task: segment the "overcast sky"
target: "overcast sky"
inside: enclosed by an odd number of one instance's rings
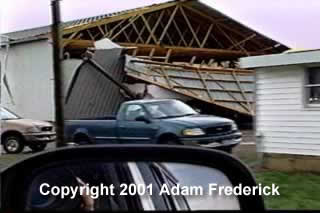
[[[316,48],[320,48],[320,29],[319,25],[320,15],[320,0],[202,0],[203,2],[263,34],[293,48],[305,48],[309,49]],[[50,0],[1,0],[0,9],[0,31],[1,33],[46,25],[50,24]],[[61,4],[62,8],[62,16],[64,21],[103,14],[157,3],[164,2],[163,0],[67,0],[63,0]]]

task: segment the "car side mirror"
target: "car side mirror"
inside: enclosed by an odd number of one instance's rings
[[[149,119],[145,116],[138,116],[135,120],[135,121],[139,121],[147,123],[151,123],[150,119]]]
[[[232,156],[220,151],[182,146],[156,145],[124,145],[81,146],[64,148],[42,153],[20,162],[2,171],[1,176],[2,185],[1,198],[1,208],[3,212],[44,211],[69,211],[73,210],[110,211],[144,211],[159,210],[163,211],[196,210],[240,210],[244,212],[265,212],[262,196],[257,193],[242,193],[258,186],[255,181],[253,176],[246,166]]]

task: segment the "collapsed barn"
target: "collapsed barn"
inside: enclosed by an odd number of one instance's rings
[[[112,59],[107,55],[104,60],[121,60],[124,68],[119,70],[119,66],[105,66],[101,55],[99,61],[107,72],[136,93],[142,90],[149,94],[149,98],[180,98],[206,113],[240,119],[250,120],[254,114],[254,78],[253,71],[240,69],[238,65],[239,57],[279,53],[289,48],[243,25],[212,8],[196,0],[177,0],[135,9],[72,21],[63,23],[61,27],[63,36],[62,46],[65,61],[82,59],[87,51],[98,54],[96,46],[97,41],[108,40],[122,47],[120,56]],[[114,112],[117,105],[126,98],[120,87],[116,90],[108,88],[98,89],[101,94],[109,91],[108,95],[102,95],[103,100],[99,100],[99,107],[95,106],[95,102],[84,104],[87,98],[80,91],[85,91],[87,77],[76,76],[79,80],[70,80],[68,88],[74,88],[73,92],[68,91],[66,102],[66,115],[71,118],[100,115],[107,112]],[[12,46],[30,42],[41,41],[50,39],[50,26],[6,34],[10,37]],[[103,88],[113,82],[106,78],[106,83],[100,82],[94,86]],[[77,113],[67,104],[80,107],[83,111]],[[116,77],[118,71],[123,73],[121,78]],[[52,63],[50,58],[47,71],[53,71],[48,67]],[[91,68],[81,68],[89,72]],[[81,107],[79,100],[84,100]],[[90,84],[92,88],[95,84]]]

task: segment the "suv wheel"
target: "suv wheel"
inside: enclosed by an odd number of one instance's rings
[[[46,147],[48,145],[44,143],[42,144],[35,144],[29,145],[30,149],[32,149],[32,151],[37,152],[43,151]]]
[[[14,154],[22,152],[23,148],[24,150],[24,146],[23,139],[19,136],[8,136],[4,138],[3,145],[4,150],[9,154]]]

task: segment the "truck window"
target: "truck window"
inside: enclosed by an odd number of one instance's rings
[[[124,120],[131,121],[135,121],[136,118],[140,116],[144,116],[146,115],[145,110],[141,107],[143,106],[137,105],[129,105],[125,111],[125,115]]]

